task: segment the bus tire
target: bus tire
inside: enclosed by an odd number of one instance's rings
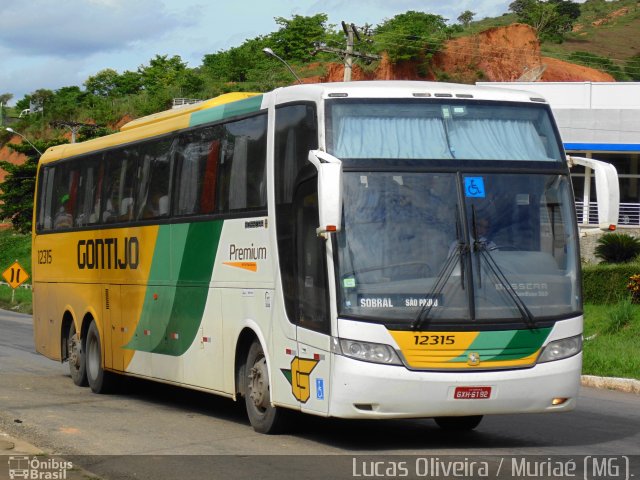
[[[86,367],[83,344],[83,341],[78,337],[74,322],[72,321],[70,325],[66,339],[67,341],[67,351],[70,374],[75,385],[80,386],[87,386],[88,382],[86,372]]]
[[[247,356],[245,383],[245,404],[250,423],[256,432],[260,433],[271,434],[280,433],[285,427],[285,412],[280,408],[276,407],[271,404],[270,395],[269,374],[264,351],[261,345],[258,341],[254,341],[249,350]]]
[[[434,418],[437,425],[444,430],[451,431],[469,431],[475,429],[480,423],[483,417],[482,415],[475,415],[477,416],[439,417]]]
[[[112,389],[114,380],[113,374],[104,370],[102,363],[102,348],[101,341],[96,323],[92,320],[88,330],[84,344],[85,346],[85,356],[86,372],[88,383],[92,391],[99,394],[104,393],[108,393]]]

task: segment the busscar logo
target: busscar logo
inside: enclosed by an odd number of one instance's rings
[[[8,461],[9,469],[9,478],[12,480],[17,479],[42,480],[67,480],[67,471],[73,468],[72,462],[54,458],[43,458],[23,456],[10,456]]]

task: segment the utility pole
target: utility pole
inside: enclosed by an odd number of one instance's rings
[[[344,81],[347,82],[351,81],[352,75],[353,58],[360,58],[364,60],[368,63],[381,58],[379,55],[362,53],[354,51],[354,43],[356,38],[359,42],[362,40],[356,26],[352,23],[348,25],[342,20],[342,25],[346,38],[347,43],[345,50],[338,49],[319,44],[315,44],[315,48],[312,54],[314,55],[320,51],[329,53],[333,53],[343,58],[344,68]]]
[[[89,128],[98,128],[100,125],[92,124],[87,124],[78,122],[68,121],[54,121],[50,124],[56,128],[65,127],[70,129],[72,134],[71,143],[76,143],[76,136],[80,129],[84,127]]]

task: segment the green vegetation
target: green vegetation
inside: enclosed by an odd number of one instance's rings
[[[637,353],[637,340],[640,335],[640,306],[631,304],[628,300],[623,300],[614,306],[585,304],[585,320],[583,364],[583,374],[591,375],[640,379],[640,357]]]
[[[599,258],[605,263],[625,263],[630,261],[637,257],[640,253],[640,239],[624,233],[608,233],[601,236],[597,241],[597,245],[595,249],[595,256]]]
[[[514,0],[509,6],[509,10],[516,14],[518,21],[532,26],[536,31],[541,40],[557,43],[561,43],[564,39],[564,34],[571,30],[575,21],[580,15],[580,5],[569,0],[550,0],[546,1],[536,0]]]
[[[603,305],[613,305],[628,295],[627,290],[627,286],[631,276],[640,272],[640,262],[634,260],[633,262],[618,264],[607,264],[585,265],[582,269],[582,274],[583,283],[582,287],[585,303]]]
[[[17,260],[24,269],[31,275],[31,236],[18,233],[10,229],[0,230],[0,273],[5,270]],[[15,290],[15,303],[11,303],[12,295],[12,289],[8,286],[4,285],[0,285],[0,308],[9,309],[23,313],[31,313],[32,309],[31,294],[31,290],[26,288],[20,287]],[[26,283],[30,285],[30,278]]]

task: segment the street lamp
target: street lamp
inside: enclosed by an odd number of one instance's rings
[[[11,133],[19,136],[25,140],[40,156],[42,156],[42,152],[31,142],[27,139],[27,137],[9,127],[6,127],[5,130]]]
[[[273,52],[273,50],[267,47],[262,50],[265,54],[265,55],[270,56],[275,58],[284,64],[295,78],[299,84],[303,83],[301,79],[299,77],[293,70],[289,64],[283,59]]]

